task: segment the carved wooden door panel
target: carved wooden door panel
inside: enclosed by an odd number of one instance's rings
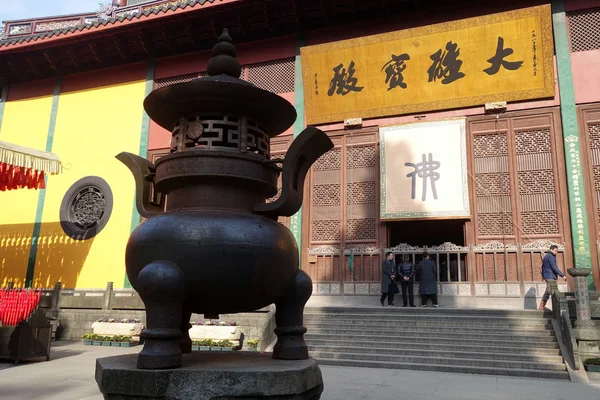
[[[600,247],[600,104],[592,104],[579,107],[580,149],[582,162],[585,178],[585,185],[588,219],[587,223],[590,237],[590,241],[593,269],[596,280],[598,280],[598,274]]]
[[[499,117],[489,116],[470,118],[468,125],[471,159],[470,178],[472,191],[476,247],[487,245],[488,252],[475,253],[477,281],[491,281],[512,282],[541,280],[539,268],[541,254],[537,257],[516,250],[520,245],[522,249],[545,248],[552,242],[570,249],[570,230],[564,168],[564,154],[558,109],[547,109],[533,111],[508,113]],[[560,252],[559,262],[562,266],[571,265],[571,251]]]
[[[307,227],[308,261],[303,264],[315,283],[318,294],[326,294],[357,293],[368,294],[372,283],[380,280],[380,252],[378,246],[379,206],[378,130],[376,126],[353,131],[338,131],[328,133],[334,143],[335,147],[316,162],[311,171],[309,182],[309,195],[305,202],[304,222]],[[349,267],[350,249],[354,257],[351,270]]]

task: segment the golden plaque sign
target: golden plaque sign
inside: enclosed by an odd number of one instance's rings
[[[301,48],[306,117],[308,125],[341,121],[347,118],[367,118],[473,106],[498,101],[516,101],[552,97],[554,93],[553,42],[550,4],[519,10],[371,36]]]

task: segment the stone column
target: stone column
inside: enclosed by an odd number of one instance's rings
[[[600,350],[598,342],[600,339],[600,331],[592,320],[591,315],[587,277],[591,272],[591,268],[572,268],[567,271],[574,278],[575,286],[576,312],[577,318],[575,324],[574,335],[578,342],[579,353],[584,356],[596,356],[600,355]]]
[[[107,286],[105,290],[104,297],[103,311],[104,310],[110,310],[111,308],[111,304],[113,292],[113,282],[107,282]]]
[[[574,266],[583,269],[588,268],[591,264],[590,240],[588,227],[587,204],[580,150],[580,133],[578,127],[576,103],[574,93],[570,54],[570,46],[565,8],[565,0],[551,0],[552,11],[554,39],[558,76],[558,82],[561,106],[562,129],[565,152],[566,175],[569,201],[569,213],[573,248]],[[594,288],[593,276],[588,276],[588,288]]]

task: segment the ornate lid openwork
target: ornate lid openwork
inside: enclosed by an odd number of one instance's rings
[[[263,126],[268,139],[285,131],[293,124],[297,116],[293,105],[283,98],[271,92],[258,88],[252,84],[240,79],[241,67],[236,58],[236,50],[226,28],[213,49],[213,56],[207,66],[208,76],[191,81],[157,89],[148,95],[144,102],[144,107],[151,119],[164,128],[172,132],[181,122],[182,118],[188,120],[197,116],[210,115],[213,120],[215,115],[219,119],[244,117],[258,125]],[[197,125],[188,134],[194,141],[201,137],[203,133]]]

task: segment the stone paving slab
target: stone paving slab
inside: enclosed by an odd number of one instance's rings
[[[354,400],[363,399],[386,400],[560,400],[600,400],[600,382],[594,379],[589,385],[567,381],[445,373],[325,366],[321,367],[325,386],[321,400]],[[96,358],[125,354],[137,353],[142,347],[126,348],[85,346],[79,343],[59,342],[54,344],[50,362],[29,362],[17,366],[4,362],[0,362],[0,400],[103,400],[94,378]]]

